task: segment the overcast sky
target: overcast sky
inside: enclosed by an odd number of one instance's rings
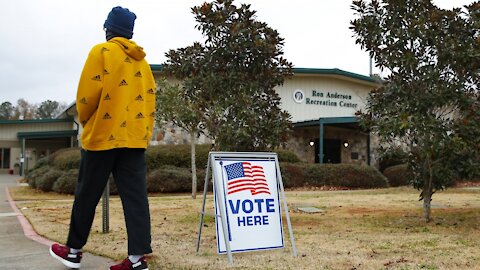
[[[151,64],[162,64],[165,60],[165,54],[168,50],[192,45],[194,41],[203,41],[200,31],[194,29],[195,23],[190,7],[202,4],[205,0],[137,0],[133,1],[93,0],[70,1],[64,0],[1,0],[2,14],[0,18],[0,103],[8,101],[15,105],[18,99],[23,98],[33,104],[48,100],[70,103],[74,101],[78,81],[86,56],[93,45],[104,42],[103,24],[111,8],[119,5],[128,8],[137,15],[133,38],[147,53],[147,61]],[[369,73],[369,56],[355,43],[348,23],[354,18],[350,6],[352,0],[235,0],[235,4],[250,3],[252,9],[257,11],[257,19],[276,29],[285,40],[284,55],[295,67],[310,68],[336,68],[364,75]],[[435,4],[442,8],[450,9],[474,2],[474,0],[434,0]],[[374,68],[374,73],[379,72]]]

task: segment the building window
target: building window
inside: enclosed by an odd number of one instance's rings
[[[8,148],[0,148],[0,168],[5,169],[11,168],[10,167],[10,149]]]

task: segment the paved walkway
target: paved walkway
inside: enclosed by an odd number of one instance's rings
[[[20,177],[16,176],[0,174],[0,269],[16,270],[33,269],[57,270],[68,269],[55,259],[50,256],[49,251],[50,240],[44,238],[39,236],[32,230],[30,225],[23,215],[16,209],[16,205],[11,201],[7,192],[7,187],[16,186],[17,181]],[[82,269],[101,269],[106,270],[113,262],[108,259],[90,254],[85,254],[82,263]]]

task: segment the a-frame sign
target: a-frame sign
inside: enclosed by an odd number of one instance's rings
[[[287,222],[292,247],[293,255],[297,256],[296,248],[284,190],[277,154],[265,152],[210,152],[207,166],[197,245],[197,253],[199,249],[205,211],[206,197],[211,168],[214,193],[215,218],[217,238],[217,247],[220,254],[227,254],[229,264],[233,263],[232,253],[237,252],[283,248],[284,244],[281,201],[283,201],[283,208]]]

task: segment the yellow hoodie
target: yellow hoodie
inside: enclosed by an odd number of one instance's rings
[[[146,148],[151,137],[153,125],[155,108],[155,81],[149,65],[144,58],[146,54],[141,47],[132,41],[121,37],[116,37],[107,42],[96,45],[91,49],[80,78],[76,101],[77,112],[83,129],[81,139],[83,149],[95,151],[117,148]]]

